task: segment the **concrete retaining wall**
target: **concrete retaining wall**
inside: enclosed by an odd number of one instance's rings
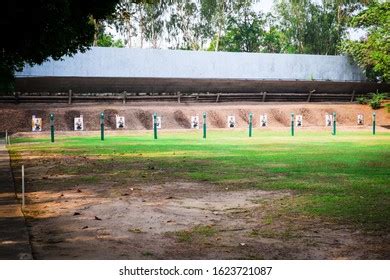
[[[283,54],[241,53],[193,51],[122,48],[101,48],[95,47],[83,54],[79,53],[72,57],[65,57],[63,61],[51,61],[31,67],[27,65],[22,72],[17,73],[17,77],[86,77],[90,78],[101,77],[132,78],[156,78],[213,79],[275,80],[289,80],[352,81],[365,81],[365,76],[356,65],[351,63],[346,56],[307,55]]]

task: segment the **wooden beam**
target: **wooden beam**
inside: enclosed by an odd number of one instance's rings
[[[265,102],[267,92],[263,92],[262,102]]]
[[[308,103],[309,101],[310,103],[311,99],[312,94],[317,90],[311,90],[309,93],[307,100]]]
[[[127,103],[126,102],[127,93],[125,90],[123,93],[123,104]]]
[[[353,90],[351,97],[350,103],[351,102],[353,102],[355,98],[355,90]]]
[[[68,104],[70,105],[72,102],[72,91],[70,88],[68,98]]]

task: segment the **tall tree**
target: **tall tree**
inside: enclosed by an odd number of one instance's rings
[[[230,0],[200,0],[201,8],[201,19],[208,23],[209,30],[214,33],[213,39],[214,41],[214,50],[217,51],[219,50],[219,45],[220,39],[223,34],[226,28],[228,16],[230,15],[233,10],[234,2],[236,1]]]
[[[173,44],[174,48],[184,49],[188,49],[197,50],[201,48],[202,42],[202,34],[200,31],[200,25],[199,8],[197,4],[192,0],[175,0],[171,6],[170,4],[168,12],[170,16],[166,23],[167,31],[168,35],[167,42]]]
[[[368,33],[365,37],[358,41],[346,40],[341,47],[342,51],[352,56],[353,59],[366,71],[366,75],[371,79],[379,81],[390,82],[390,2],[376,2],[370,4],[367,9],[364,10],[352,18],[351,25],[354,28],[363,28]]]
[[[306,0],[280,0],[276,2],[276,13],[279,18],[279,24],[280,30],[287,36],[289,43],[288,51],[294,53],[329,54],[333,55],[338,53],[338,47],[345,36],[347,32],[347,23],[349,16],[357,10],[362,8],[365,4],[372,2],[372,0],[321,0],[323,2]]]
[[[262,42],[263,37],[265,32],[264,28],[265,20],[262,14],[254,12],[252,8],[252,2],[247,0],[242,0],[236,2],[232,13],[228,16],[226,29],[224,33],[220,38],[214,37],[214,38],[209,49],[216,49],[215,45],[219,44],[219,50],[241,52],[259,52]]]

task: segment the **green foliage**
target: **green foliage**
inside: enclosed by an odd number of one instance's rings
[[[379,109],[381,106],[384,99],[387,98],[387,94],[385,93],[381,93],[377,92],[375,93],[370,93],[368,97],[364,96],[359,96],[356,100],[359,104],[363,104],[366,105],[366,104],[370,105],[372,109]]]
[[[376,92],[378,93],[373,93],[370,100],[368,102],[372,109],[379,109],[381,106],[382,102],[386,96],[385,94]]]
[[[229,16],[226,30],[225,35],[220,38],[219,46],[219,50],[227,51],[242,52],[259,52],[262,40],[262,36],[265,32],[263,28],[264,28],[264,22],[265,22],[262,18],[261,14],[257,14],[250,10],[244,6],[237,10],[234,15]],[[213,42],[210,47],[209,50],[213,48],[217,44]],[[217,40],[217,36],[213,40]]]
[[[277,2],[276,9],[280,24],[280,29],[287,38],[288,45],[284,46],[287,52],[314,54],[324,54],[333,55],[338,53],[338,47],[346,31],[346,15],[356,8],[356,1],[322,1],[321,5],[318,2],[305,0],[292,1],[288,0],[282,0]]]
[[[369,103],[369,99],[367,97],[363,96],[360,96],[356,98],[356,101],[360,104],[361,104],[365,105]]]
[[[66,55],[72,55],[79,51],[84,52],[93,42],[95,31],[95,20],[102,20],[113,12],[118,0],[64,0],[60,1],[52,0],[43,1],[29,0],[16,1],[12,0],[4,0],[0,5],[2,12],[1,20],[2,40],[1,46],[2,54],[0,62],[0,70],[1,78],[0,91],[7,91],[12,90],[12,80],[14,72],[22,69],[25,63],[31,64],[39,64],[50,58],[57,60]]]
[[[373,80],[386,82],[390,82],[390,2],[385,1],[384,3],[375,2],[351,19],[351,26],[354,28],[364,28],[367,32],[367,36],[359,41],[348,40],[342,43],[341,50],[345,53],[351,55],[354,60],[366,71],[366,75]]]

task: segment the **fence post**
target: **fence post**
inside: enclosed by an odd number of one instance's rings
[[[333,116],[333,130],[332,135],[336,135],[336,114],[334,111]]]
[[[249,137],[252,137],[252,124],[253,114],[251,113],[249,113]]]
[[[54,132],[55,134],[54,121],[54,114],[52,113],[50,113],[50,124],[51,138],[51,142],[54,143],[55,141],[55,137]]]
[[[101,141],[104,141],[104,112],[101,112],[100,115],[100,123],[101,137]]]
[[[26,206],[25,205],[25,180],[24,165],[22,165],[22,207]]]
[[[291,136],[294,136],[294,113],[291,113]]]
[[[372,121],[373,129],[372,132],[374,136],[376,133],[376,114],[377,113],[373,112],[372,117]]]
[[[154,139],[158,139],[157,130],[157,113],[154,113],[153,116],[153,120],[154,120],[153,124],[154,134]]]
[[[72,102],[72,91],[70,88],[68,95],[68,104],[70,105]]]
[[[204,112],[203,115],[203,138],[206,139],[207,130],[206,119],[206,112]]]

